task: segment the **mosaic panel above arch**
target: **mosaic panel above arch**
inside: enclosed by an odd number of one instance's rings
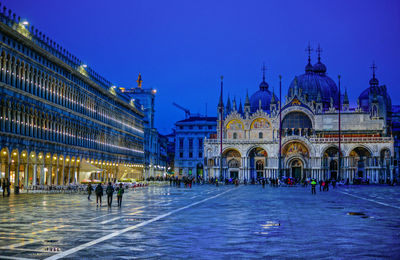
[[[240,120],[236,119],[232,119],[234,120],[229,121],[226,128],[232,130],[242,130],[244,129],[244,125],[243,124]]]
[[[309,152],[306,146],[303,144],[299,142],[292,142],[284,146],[283,152],[283,156],[284,155],[288,157],[294,155],[301,155],[305,157],[309,157]]]
[[[270,123],[267,119],[263,118],[258,118],[254,120],[253,120],[250,127],[252,129],[263,129],[270,128],[271,124]]]

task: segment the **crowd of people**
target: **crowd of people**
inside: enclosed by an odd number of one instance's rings
[[[221,185],[221,184],[238,186],[239,184],[248,185],[254,185],[258,184],[264,186],[269,185],[272,187],[290,187],[301,186],[306,188],[311,185],[311,190],[312,194],[316,194],[316,188],[319,184],[319,191],[324,192],[328,192],[331,186],[334,190],[338,185],[350,185],[349,179],[344,180],[344,179],[337,180],[333,178],[325,180],[317,180],[313,178],[299,179],[291,177],[273,178],[264,178],[260,177],[256,178],[252,178],[248,180],[246,178],[241,181],[237,178],[220,178],[212,177],[205,179],[200,176],[184,176],[180,177],[176,176],[168,176],[164,177],[152,177],[146,180],[150,181],[169,182],[170,186],[181,187],[181,185],[186,188],[190,188],[196,184],[209,184],[217,186]],[[364,184],[369,184],[369,180],[361,182],[354,179],[352,185]],[[385,183],[392,186],[397,185],[397,181],[395,178],[393,181]]]

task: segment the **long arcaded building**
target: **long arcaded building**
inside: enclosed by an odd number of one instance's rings
[[[99,75],[77,58],[47,36],[3,7],[0,17],[0,141],[1,148],[0,159],[1,178],[9,178],[13,186],[48,185],[62,185],[79,182],[88,178],[106,181],[124,177],[141,178],[144,158],[143,143],[144,134],[143,123],[143,112],[136,103],[120,91],[109,81]]]

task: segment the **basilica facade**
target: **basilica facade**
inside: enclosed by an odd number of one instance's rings
[[[394,140],[391,134],[391,101],[385,85],[380,85],[375,75],[375,66],[373,66],[373,74],[368,86],[358,98],[356,107],[350,107],[347,91],[341,94],[339,90],[340,78],[336,80],[338,84],[326,74],[327,68],[321,61],[320,52],[318,52],[318,62],[312,66],[310,56],[304,73],[294,78],[289,87],[287,95],[281,104],[277,97],[270,89],[264,75],[258,90],[252,96],[246,95],[244,106],[228,99],[224,106],[221,95],[218,107],[218,120],[217,135],[204,141],[205,161],[205,173],[206,177],[247,179],[293,177],[299,180],[310,178],[321,180],[333,179],[353,182],[361,179],[376,183],[395,178],[397,174],[393,165]],[[222,172],[220,172],[220,161],[222,161]]]

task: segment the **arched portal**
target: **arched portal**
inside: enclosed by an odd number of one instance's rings
[[[354,170],[355,168],[355,173],[354,177],[357,178],[362,178],[366,177],[365,175],[366,171],[365,167],[367,166],[367,159],[371,157],[371,155],[370,151],[363,147],[356,147],[351,151],[349,155],[350,159],[350,165]]]
[[[264,173],[264,170],[266,166],[268,154],[267,153],[264,149],[259,147],[256,147],[251,149],[249,153],[250,164],[250,178],[262,178],[266,177]]]
[[[329,166],[330,175],[331,179],[334,179],[336,180],[341,177],[338,174],[338,164],[337,160],[331,160]]]
[[[233,149],[227,149],[223,154],[223,164],[224,168],[227,168],[224,175],[225,178],[230,178],[234,179],[239,177],[239,173],[241,165],[241,155],[237,150]]]
[[[306,165],[308,165],[309,153],[309,149],[302,142],[298,141],[293,141],[284,145],[282,149],[282,155],[286,164],[285,173],[287,177],[295,177],[299,180],[310,176],[308,169],[307,170]]]
[[[304,167],[302,161],[299,159],[294,159],[290,162],[290,166],[291,176],[289,177],[292,177],[296,179],[297,181],[301,180],[304,176],[303,175],[303,169]]]
[[[322,164],[323,168],[329,170],[326,173],[327,176],[324,177],[327,179],[333,179],[338,180],[342,178],[338,165],[339,165],[338,160],[339,162],[339,151],[338,147],[334,146],[331,146],[324,151]]]

